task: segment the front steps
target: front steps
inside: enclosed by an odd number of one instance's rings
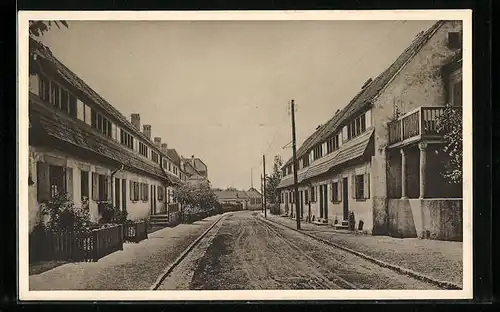
[[[172,223],[169,221],[169,217],[168,214],[157,214],[155,215],[150,215],[149,219],[149,223],[150,227],[166,227],[170,225]]]

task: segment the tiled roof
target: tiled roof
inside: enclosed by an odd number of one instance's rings
[[[304,142],[297,152],[297,159],[301,158],[306,153],[315,145],[326,140],[331,135],[338,131],[344,124],[357,114],[370,105],[372,101],[399,70],[413,57],[435,32],[441,26],[443,22],[439,21],[415,38],[411,45],[405,49],[401,55],[384,71],[358,93],[350,102],[350,103],[323,125],[308,138]],[[292,163],[291,157],[283,166],[286,166]]]
[[[300,183],[316,176],[323,174],[348,161],[353,160],[365,155],[370,142],[373,136],[374,129],[372,128],[364,133],[341,146],[338,150],[327,155],[312,163],[307,167],[298,171],[298,183]],[[293,175],[288,175],[281,180],[277,188],[282,188],[290,186],[294,184]]]
[[[174,149],[167,149],[167,155],[171,160],[177,164],[181,163],[180,162],[180,158],[176,150]]]
[[[71,85],[76,88],[108,114],[118,119],[127,130],[138,136],[145,141],[150,143],[153,146],[157,146],[151,140],[138,129],[119,111],[109,103],[96,92],[79,77],[55,57],[47,46],[44,45],[40,42],[30,37],[29,46],[30,51],[40,57],[48,61],[52,65],[59,75]],[[161,153],[160,149],[157,151]]]
[[[256,198],[260,198],[262,196],[260,192],[254,188],[250,188],[250,189],[246,191],[246,194],[250,197]]]
[[[250,198],[246,192],[237,190],[236,191],[228,190],[224,190],[222,191],[216,191],[215,193],[219,200],[239,199],[248,199]]]
[[[46,135],[73,145],[79,148],[95,153],[122,164],[129,168],[136,169],[170,182],[175,178],[173,175],[166,175],[160,167],[152,162],[141,157],[112,139],[105,136],[81,121],[73,119],[63,113],[58,111],[42,102],[36,95],[30,93],[30,104],[29,109],[30,121],[32,126],[30,130],[39,135]]]

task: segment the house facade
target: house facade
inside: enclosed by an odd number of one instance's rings
[[[140,114],[132,114],[130,121],[124,116],[56,58],[47,47],[30,37],[29,92],[29,203],[30,229],[38,222],[40,215],[40,206],[52,200],[61,193],[67,193],[76,206],[82,205],[83,199],[88,199],[88,208],[93,222],[99,219],[101,204],[110,203],[122,210],[127,211],[130,219],[134,220],[169,211],[169,205],[176,204],[172,198],[168,197],[168,190],[186,181],[179,162],[169,156],[166,144],[162,143],[160,137],[151,138],[151,125],[142,125],[141,132]]]
[[[384,71],[374,79],[369,79],[361,88],[360,92],[341,110],[306,139],[297,152],[298,167],[299,199],[297,204],[293,191],[293,164],[290,159],[282,168],[283,177],[279,186],[281,194],[280,203],[281,212],[295,217],[295,204],[299,206],[301,219],[347,228],[349,214],[354,213],[355,229],[373,234],[389,235],[399,237],[427,237],[449,240],[462,240],[462,185],[452,186],[444,180],[440,171],[448,156],[441,152],[445,142],[438,128],[438,119],[445,113],[446,107],[461,111],[462,102],[461,43],[462,25],[460,21],[439,21],[425,31],[417,35],[409,47]]]

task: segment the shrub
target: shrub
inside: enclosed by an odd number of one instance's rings
[[[104,203],[99,204],[99,212],[101,217],[99,221],[99,223],[104,224],[114,223],[119,224],[124,224],[127,220],[128,213],[126,211],[122,211],[119,209],[113,206],[111,203],[107,202],[102,202]]]
[[[45,227],[47,231],[57,232],[64,231],[71,231],[77,233],[88,233],[94,226],[93,222],[90,221],[90,215],[88,209],[83,207],[76,207],[70,198],[67,193],[62,193],[52,200],[42,206],[41,213],[49,217]]]

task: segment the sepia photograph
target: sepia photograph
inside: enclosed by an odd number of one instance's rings
[[[218,12],[19,12],[19,150],[18,273],[20,300],[263,300],[472,299],[472,109],[471,12],[467,10],[437,11],[368,11]]]

